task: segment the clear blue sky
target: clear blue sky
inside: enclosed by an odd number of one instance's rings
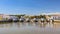
[[[29,14],[34,15],[44,13],[56,12],[60,12],[60,0],[0,0],[0,14],[27,14],[28,15]]]

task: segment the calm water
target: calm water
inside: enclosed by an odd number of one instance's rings
[[[48,24],[50,23],[46,23],[42,24],[37,22],[38,23],[25,23],[16,22],[12,23],[8,23],[0,24],[0,34],[60,34],[60,23],[54,23],[52,24],[53,23]]]

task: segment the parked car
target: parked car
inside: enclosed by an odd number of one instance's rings
[[[46,22],[50,22],[50,19],[46,19]]]
[[[2,19],[4,20],[0,20],[0,22],[12,22],[12,20],[10,19]]]
[[[18,22],[20,20],[17,18],[13,18],[13,22]]]
[[[19,21],[18,17],[14,16],[12,16],[8,19],[11,20],[14,22],[18,22]]]
[[[38,19],[36,18],[33,19],[34,22],[38,22]]]
[[[26,22],[30,22],[30,19],[28,18],[26,18]]]
[[[11,19],[6,20],[9,22],[10,22],[14,21]]]
[[[20,18],[19,20],[20,22],[24,22],[26,20],[24,18]]]
[[[45,22],[46,19],[42,18],[40,20],[41,22]]]

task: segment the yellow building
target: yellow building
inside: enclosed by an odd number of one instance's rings
[[[0,20],[3,20],[3,14],[0,14]]]
[[[9,15],[0,14],[0,20],[6,20],[4,19],[9,18]]]

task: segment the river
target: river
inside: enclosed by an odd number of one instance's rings
[[[37,22],[35,23],[27,23],[15,22],[10,23],[12,22],[9,23],[9,22],[5,23],[0,24],[0,34],[60,34],[60,23],[52,23],[54,24],[50,23],[46,23],[42,24]]]

